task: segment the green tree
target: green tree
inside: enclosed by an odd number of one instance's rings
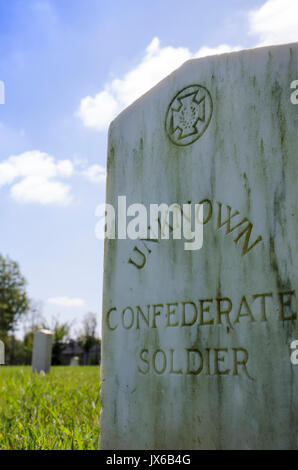
[[[83,328],[80,334],[79,333],[78,341],[81,346],[84,350],[85,352],[89,353],[90,350],[94,345],[99,343],[99,339],[96,336],[97,323],[97,319],[95,314],[91,312],[88,312],[85,316],[82,323],[83,323]]]
[[[17,262],[12,260],[8,257],[5,258],[0,254],[0,337],[5,338],[9,332],[13,332],[15,325],[19,318],[27,312],[29,308],[29,299],[26,290],[26,280],[21,274],[19,266]]]
[[[100,359],[100,354],[98,351],[94,351],[94,347],[99,347],[101,343],[100,339],[98,338],[96,333],[97,329],[97,315],[89,311],[85,316],[83,320],[83,327],[77,339],[78,342],[83,349],[85,354],[84,355],[84,364],[98,364]]]

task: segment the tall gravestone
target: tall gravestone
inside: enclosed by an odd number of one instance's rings
[[[52,341],[53,335],[51,331],[43,329],[34,334],[33,348],[32,361],[32,368],[33,372],[39,373],[42,371],[46,373],[50,371],[51,364],[52,348]]]
[[[298,415],[298,367],[290,362],[290,343],[298,338],[297,315],[297,108],[291,101],[291,82],[297,78],[297,43],[220,55],[189,61],[128,108],[111,125],[109,130],[107,200],[117,210],[118,196],[127,196],[127,206],[133,203],[151,204],[200,203],[204,204],[204,243],[199,251],[184,250],[184,240],[157,240],[106,239],[105,246],[104,289],[102,325],[103,333],[101,439],[101,449],[297,449]]]
[[[0,365],[4,365],[5,363],[5,347],[4,343],[0,340]]]

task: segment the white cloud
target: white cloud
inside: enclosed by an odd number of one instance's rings
[[[106,180],[106,174],[105,167],[104,169],[101,165],[95,164],[90,166],[85,170],[82,173],[88,180],[95,183],[99,183]]]
[[[65,205],[69,204],[72,199],[71,192],[71,187],[59,180],[65,178],[69,178],[75,175],[83,176],[92,182],[97,183],[101,182],[105,180],[105,169],[99,165],[93,165],[82,169],[80,164],[76,164],[69,160],[57,160],[51,156],[38,150],[34,150],[11,156],[0,164],[0,186],[6,185],[10,185],[10,195],[16,202],[23,203],[54,204]]]
[[[73,164],[68,160],[57,161],[51,156],[38,150],[33,150],[14,156],[10,156],[7,160],[0,164],[0,186],[7,184],[11,184],[10,194],[12,198],[18,202],[25,203],[29,203],[49,204],[53,203],[62,204],[68,204],[71,199],[69,186],[57,180],[57,178],[69,178],[74,172]]]
[[[57,181],[53,181],[49,179],[34,176],[32,177],[27,177],[12,186],[10,192],[12,197],[16,202],[23,203],[37,203],[45,205],[48,204],[55,204],[66,205],[71,201],[70,188],[69,186]]]
[[[92,127],[97,128],[100,130],[106,128],[106,122],[110,122],[113,118],[119,111],[119,104],[110,92],[106,90],[103,90],[94,97],[88,96],[81,101],[80,108],[78,114],[83,121],[86,127]]]
[[[49,298],[47,301],[48,303],[56,305],[63,307],[81,307],[85,305],[84,300],[80,298],[60,297],[52,297],[54,298]]]
[[[33,176],[44,178],[49,178],[70,176],[73,172],[73,168],[72,163],[68,160],[63,160],[56,163],[55,159],[51,156],[38,150],[33,150],[14,156],[8,157],[10,158],[0,165],[0,184],[5,184],[5,174],[9,173],[9,179],[13,178]],[[4,174],[2,171],[4,167]]]
[[[249,17],[250,33],[255,34],[259,36],[259,46],[295,42],[298,40],[298,0],[267,0],[261,8],[254,10],[249,13]]]
[[[68,160],[61,160],[63,161],[59,161],[56,166],[57,166],[57,170],[58,174],[65,177],[71,177],[74,171],[74,166],[72,162]]]
[[[118,78],[106,83],[102,90],[94,96],[88,96],[82,99],[77,113],[85,126],[101,131],[105,131],[111,121],[117,114],[181,65],[188,59],[201,57],[240,50],[240,46],[232,46],[225,44],[212,48],[204,46],[194,53],[184,47],[161,47],[159,39],[155,37],[148,46],[143,57],[137,66],[125,74],[123,78]],[[248,12],[249,32],[259,37],[257,46],[297,41],[298,37],[297,19],[298,15],[298,0],[267,0],[260,8]]]
[[[193,54],[188,48],[180,47],[161,47],[159,39],[155,37],[146,49],[144,57],[137,66],[125,74],[123,78],[117,78],[106,84],[104,88],[97,94],[94,97],[88,96],[82,99],[77,114],[82,120],[84,125],[102,131],[106,130],[110,122],[117,114],[181,65],[187,60],[192,58],[239,50],[240,46],[232,47],[224,44],[214,48],[203,47]]]

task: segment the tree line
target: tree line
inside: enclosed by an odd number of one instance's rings
[[[39,303],[29,298],[27,290],[27,282],[20,269],[19,263],[11,259],[0,254],[0,339],[5,343],[5,361],[7,365],[31,364],[34,333],[42,328],[51,330],[53,334],[52,365],[68,364],[72,351],[80,356],[80,362],[86,364],[98,363],[100,352],[100,340],[97,336],[96,332],[97,326],[97,319],[95,314],[91,312],[86,313],[82,323],[81,330],[75,334],[71,334],[71,325],[67,322],[61,322],[58,317],[54,318],[50,322],[42,317],[41,312],[41,307]],[[16,335],[16,328],[23,321],[24,329],[24,336],[22,340],[18,339]]]

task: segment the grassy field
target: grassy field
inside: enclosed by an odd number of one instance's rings
[[[98,449],[100,403],[99,390],[100,386],[99,367],[52,367],[50,374],[44,376],[31,373],[31,367],[0,367],[0,450],[11,450],[16,449],[20,450],[83,449]]]

